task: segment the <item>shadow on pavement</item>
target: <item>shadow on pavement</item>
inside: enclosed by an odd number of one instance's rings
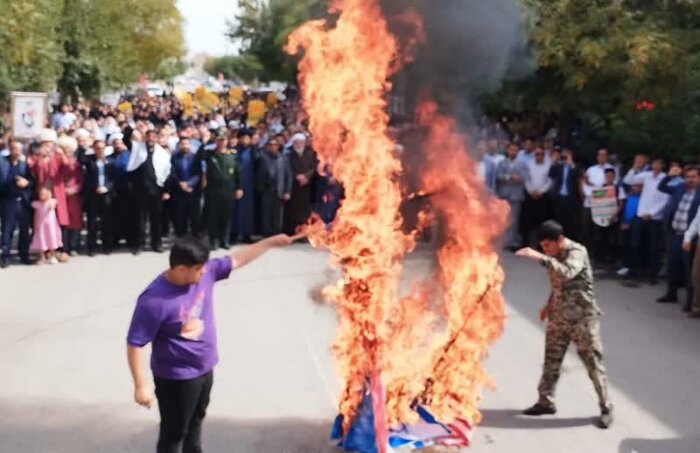
[[[557,418],[556,416],[536,417],[529,417],[523,416],[519,410],[492,410],[486,409],[481,411],[483,419],[479,426],[484,427],[502,429],[532,429],[536,430],[549,429],[561,429],[585,426],[592,426],[597,422],[597,417],[563,418]]]
[[[129,409],[125,406],[113,407],[103,407],[62,403],[35,405],[24,405],[0,400],[0,452],[41,452],[62,453],[95,452],[105,453],[130,452],[146,453],[155,451],[155,444],[157,437],[157,422],[153,417],[143,422],[115,414],[119,412],[123,415],[137,413],[138,408]],[[209,417],[205,420],[203,436],[205,451],[211,453],[322,453],[337,451],[329,443],[330,422],[292,418],[249,420]]]
[[[620,444],[619,453],[697,453],[700,449],[700,438],[693,438],[663,439],[626,439]]]

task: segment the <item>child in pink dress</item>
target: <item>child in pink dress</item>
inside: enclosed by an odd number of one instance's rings
[[[52,198],[50,188],[43,186],[39,191],[39,199],[31,203],[35,211],[34,220],[33,240],[30,247],[31,251],[40,252],[40,257],[38,263],[42,264],[48,261],[49,264],[55,264],[58,262],[55,251],[63,246],[61,229],[56,214],[57,200]]]

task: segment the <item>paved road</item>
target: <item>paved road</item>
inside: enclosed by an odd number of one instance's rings
[[[77,259],[68,265],[40,268],[14,267],[0,272],[0,364],[0,453],[41,452],[153,452],[158,413],[140,409],[131,402],[132,390],[124,352],[125,332],[137,294],[165,266],[166,256],[146,253],[137,259],[129,255]],[[508,256],[504,258],[508,277],[505,293],[510,305],[506,333],[493,350],[487,365],[499,386],[483,402],[484,421],[477,431],[472,452],[681,453],[700,451],[698,383],[700,379],[700,323],[682,318],[678,307],[658,306],[652,302],[660,288],[625,288],[613,281],[599,282],[599,296],[606,313],[603,329],[617,415],[617,425],[606,433],[591,426],[597,410],[593,389],[574,353],[567,358],[559,393],[559,416],[542,419],[523,419],[516,413],[533,402],[543,354],[543,330],[535,315],[548,290],[543,269]],[[326,441],[338,389],[327,345],[334,334],[335,316],[332,308],[312,301],[311,291],[329,277],[325,254],[300,245],[273,252],[220,285],[216,293],[221,359],[205,433],[207,452],[333,452]],[[412,258],[409,267],[415,273],[428,264],[421,253]]]

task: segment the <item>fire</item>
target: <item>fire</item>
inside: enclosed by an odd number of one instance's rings
[[[506,208],[487,197],[464,145],[465,141],[449,118],[438,115],[434,104],[425,104],[426,124],[431,130],[425,146],[427,163],[422,179],[422,191],[431,195],[435,213],[422,212],[419,225],[438,217],[446,239],[437,254],[438,267],[435,278],[416,283],[408,295],[401,296],[398,289],[404,255],[415,247],[415,233],[402,233],[400,173],[402,169],[389,134],[386,96],[391,87],[388,79],[408,59],[389,30],[377,0],[334,0],[329,9],[339,17],[331,24],[321,20],[308,22],[290,36],[287,52],[304,51],[300,66],[303,103],[310,120],[316,151],[345,189],[345,199],[331,230],[309,229],[312,243],[330,249],[335,264],[343,269],[343,278],[323,292],[325,297],[336,304],[339,314],[339,332],[333,346],[344,388],[339,407],[347,430],[355,415],[369,382],[382,388],[383,411],[375,409],[375,416],[391,424],[413,421],[412,405],[416,402],[426,405],[446,423],[458,418],[479,422],[477,406],[483,386],[490,382],[480,363],[488,347],[501,333],[505,310],[500,292],[503,276],[492,244],[505,225]],[[418,17],[408,12],[403,19],[421,33]],[[439,296],[442,300],[441,317],[434,313],[431,304]]]

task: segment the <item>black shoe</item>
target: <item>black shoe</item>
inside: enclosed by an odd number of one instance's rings
[[[555,406],[551,405],[546,405],[538,403],[533,406],[523,411],[523,415],[530,416],[552,415],[556,414],[557,410]]]
[[[34,264],[32,260],[28,257],[21,257],[20,262],[24,265],[32,265]]]
[[[687,313],[691,313],[692,311],[692,303],[687,303],[683,306],[682,311],[682,312]]]
[[[700,319],[700,311],[693,311],[687,314],[688,318],[693,319]]]
[[[658,278],[656,277],[651,277],[648,282],[650,286],[651,285],[654,286],[658,285]]]
[[[94,257],[95,255],[94,251],[90,250],[88,250],[87,255],[89,257]]]
[[[606,410],[602,412],[597,424],[598,428],[602,429],[606,429],[610,428],[613,423],[614,418],[613,415],[612,410]]]
[[[139,248],[133,248],[132,250],[132,254],[135,256],[137,256],[141,254],[141,249]]]
[[[246,244],[252,244],[254,242],[250,236],[247,236],[243,238],[243,242]]]
[[[154,248],[153,246],[153,251],[156,253],[163,253],[163,250],[161,246],[155,246]]]
[[[657,303],[665,304],[672,303],[678,303],[677,296],[671,294],[667,294],[657,299]]]
[[[9,259],[5,257],[1,257],[3,258],[0,258],[0,268],[4,269],[8,267],[9,265]]]

